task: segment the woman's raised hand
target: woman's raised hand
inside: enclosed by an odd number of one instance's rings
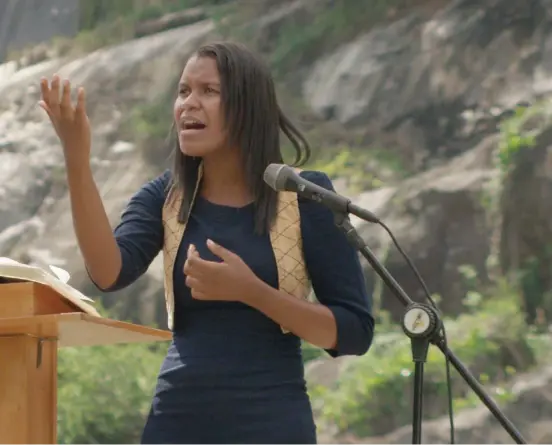
[[[78,89],[76,105],[74,107],[71,101],[71,86],[69,80],[61,80],[58,75],[54,75],[52,79],[51,83],[45,78],[41,79],[41,98],[39,105],[46,111],[59,138],[63,147],[66,163],[71,165],[85,163],[89,162],[90,156],[91,135],[89,119],[86,113],[85,104],[85,93],[82,87]]]

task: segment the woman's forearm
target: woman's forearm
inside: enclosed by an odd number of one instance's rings
[[[244,303],[258,310],[289,331],[311,344],[324,349],[332,349],[336,347],[337,341],[337,323],[331,310],[323,305],[314,303],[291,296],[268,285],[260,280],[244,298]]]
[[[105,289],[112,285],[117,279],[122,267],[121,254],[104,208],[104,207],[89,164],[77,166],[67,166],[67,173],[73,224],[78,244],[90,276],[99,287]]]

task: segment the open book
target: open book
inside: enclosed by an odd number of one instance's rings
[[[49,286],[88,315],[100,316],[99,312],[89,303],[94,301],[87,297],[67,283],[70,277],[68,272],[55,266],[49,266],[52,273],[49,273],[41,268],[24,264],[5,257],[0,257],[0,279],[5,278],[16,281],[29,281]]]

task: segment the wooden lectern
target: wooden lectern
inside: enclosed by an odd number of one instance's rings
[[[8,444],[57,443],[57,347],[89,346],[122,343],[165,341],[172,339],[170,332],[86,314],[50,287],[32,282],[0,283],[0,443]]]

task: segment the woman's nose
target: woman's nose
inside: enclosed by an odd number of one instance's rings
[[[190,93],[189,95],[185,97],[182,101],[181,106],[183,110],[196,109],[199,107],[199,101],[198,101],[196,96],[194,93]]]

